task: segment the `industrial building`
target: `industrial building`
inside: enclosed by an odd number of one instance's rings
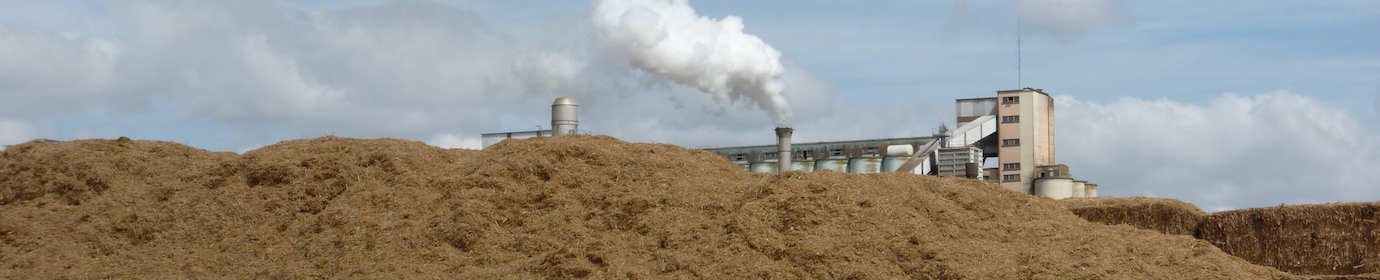
[[[1066,165],[1058,164],[1055,158],[1054,117],[1054,99],[1041,89],[1025,89],[998,91],[995,97],[956,99],[956,128],[950,129],[942,125],[934,135],[917,137],[802,143],[791,143],[794,128],[780,127],[775,129],[777,144],[703,149],[724,157],[752,172],[767,173],[783,170],[809,172],[826,170],[853,173],[901,172],[948,177],[961,177],[994,182],[1009,190],[1059,199],[1071,197],[1096,197],[1097,185],[1072,178]],[[552,129],[482,134],[483,147],[487,147],[503,140],[582,133],[578,130],[578,105],[572,98],[557,98],[552,105]],[[993,157],[997,160],[991,168],[984,168]]]
[[[482,148],[486,148],[492,145],[507,139],[523,139],[535,137],[543,137],[558,136],[568,134],[579,134],[578,125],[578,104],[571,98],[557,98],[552,105],[552,118],[551,129],[547,130],[520,131],[514,132],[485,133],[481,135]]]
[[[839,141],[790,144],[790,133],[782,134],[778,127],[778,145],[771,145],[713,148],[704,150],[723,156],[753,172],[804,171],[829,170],[854,173],[903,172],[950,177],[962,177],[996,182],[1008,190],[1060,199],[1070,197],[1095,197],[1097,185],[1073,179],[1066,165],[1058,164],[1055,157],[1054,116],[1054,99],[1041,89],[1024,89],[998,91],[995,97],[956,99],[956,128],[951,130],[942,126],[934,135],[922,137]],[[993,157],[996,161],[992,168],[984,168]]]

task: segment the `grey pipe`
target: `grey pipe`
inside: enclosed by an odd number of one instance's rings
[[[792,158],[793,155],[791,145],[791,139],[794,129],[787,127],[779,127],[775,129],[775,131],[778,138],[778,170],[782,172],[791,170]]]

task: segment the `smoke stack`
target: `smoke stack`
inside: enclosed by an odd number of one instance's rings
[[[793,155],[791,145],[791,139],[794,129],[787,127],[779,127],[775,129],[775,131],[778,138],[778,170],[782,172],[791,170],[792,160]]]
[[[575,134],[578,130],[578,104],[571,98],[566,98],[557,98],[552,105],[552,136],[559,136],[569,134]]]

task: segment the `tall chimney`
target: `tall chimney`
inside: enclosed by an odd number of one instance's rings
[[[551,124],[552,132],[552,136],[558,136],[577,133],[578,127],[578,104],[571,98],[566,98],[562,97],[555,100],[552,106]]]
[[[790,171],[791,169],[793,155],[791,145],[791,139],[794,129],[787,127],[779,127],[775,129],[775,131],[778,138],[778,168],[779,172]]]

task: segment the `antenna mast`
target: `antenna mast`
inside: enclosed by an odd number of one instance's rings
[[[1018,90],[1022,85],[1022,70],[1021,47],[1021,18],[1019,13],[1017,13],[1017,54],[1018,86]]]

